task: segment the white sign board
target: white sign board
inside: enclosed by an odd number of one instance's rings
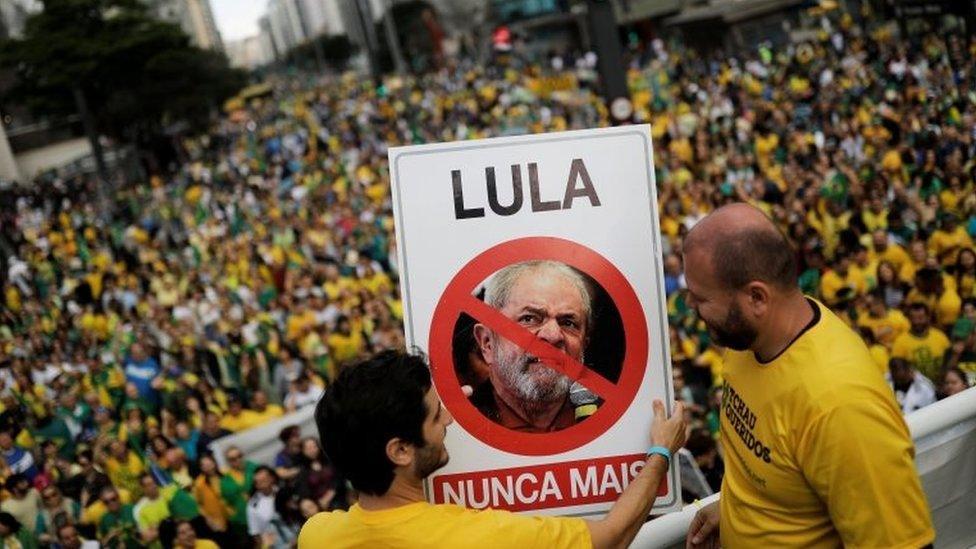
[[[445,439],[451,462],[427,478],[427,495],[432,502],[567,515],[596,515],[606,512],[643,465],[648,447],[653,398],[672,401],[666,310],[650,131],[646,125],[396,148],[389,151],[407,343],[429,355],[436,392],[455,419]],[[655,513],[680,507],[678,472],[672,468],[656,502]],[[471,397],[461,387],[473,387]]]

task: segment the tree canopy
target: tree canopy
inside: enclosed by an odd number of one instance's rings
[[[8,101],[24,104],[38,115],[57,116],[77,112],[73,92],[79,87],[85,94],[99,133],[127,142],[137,144],[163,132],[170,124],[183,123],[192,131],[203,130],[223,100],[235,93],[247,83],[246,73],[230,68],[223,53],[203,50],[192,45],[188,36],[176,25],[155,19],[139,0],[43,0],[44,10],[28,18],[23,38],[0,41],[0,66],[13,72],[15,84],[6,94]]]

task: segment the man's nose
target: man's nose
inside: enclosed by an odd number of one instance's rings
[[[564,335],[562,329],[559,324],[558,320],[554,318],[551,318],[544,321],[536,332],[536,336],[550,344],[558,347],[564,342]]]

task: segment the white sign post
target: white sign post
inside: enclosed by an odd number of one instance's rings
[[[673,402],[666,310],[650,129],[646,125],[396,148],[389,151],[407,343],[429,355],[436,391],[455,419],[445,439],[451,461],[427,480],[429,501],[562,515],[597,515],[606,512],[643,465],[649,439],[653,398]],[[577,354],[571,345],[555,347],[534,328],[535,316],[514,317],[483,302],[484,285],[502,268],[531,261],[544,261],[569,266],[589,292],[594,315]],[[481,344],[490,332],[524,354],[523,369],[549,367],[575,382],[566,397],[551,428],[513,427],[520,417],[506,406],[511,394],[497,388],[488,374],[492,367]],[[654,506],[657,513],[680,508],[679,472],[673,466]],[[579,330],[571,316],[557,325]],[[476,395],[468,398],[461,385],[474,386]],[[569,424],[557,425],[568,408]]]

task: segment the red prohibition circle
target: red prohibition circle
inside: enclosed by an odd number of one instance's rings
[[[647,323],[637,295],[622,273],[600,254],[575,242],[555,237],[527,237],[501,243],[486,250],[474,258],[455,275],[443,293],[435,309],[430,330],[429,347],[432,375],[437,392],[447,408],[465,430],[483,442],[497,449],[520,455],[551,455],[578,448],[596,439],[617,422],[633,401],[644,378],[648,353]],[[561,352],[550,347],[500,312],[480,300],[472,294],[481,282],[505,266],[529,260],[550,260],[563,262],[590,276],[606,290],[620,314],[624,329],[625,350],[619,379],[614,383],[574,361]],[[589,419],[562,430],[549,433],[527,433],[510,430],[485,417],[468,399],[462,391],[453,362],[453,330],[461,312],[466,312],[480,322],[502,332],[502,336],[537,356],[560,361],[564,371],[603,398],[604,403]]]

